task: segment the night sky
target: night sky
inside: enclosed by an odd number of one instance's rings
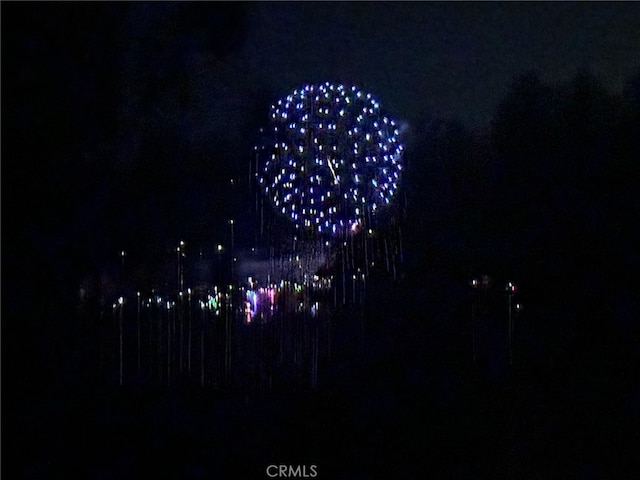
[[[256,78],[260,78],[276,91],[287,91],[300,83],[318,78],[331,78],[362,85],[377,93],[391,111],[409,122],[418,121],[426,116],[455,118],[474,128],[486,128],[515,75],[536,68],[546,80],[566,79],[581,68],[591,68],[613,90],[621,89],[624,80],[637,65],[639,51],[637,45],[638,25],[636,4],[622,5],[563,3],[419,3],[333,3],[326,4],[261,4],[250,10],[248,20],[250,29],[242,49],[232,62]]]
[[[101,255],[162,238],[189,237],[199,244],[209,241],[234,208],[224,194],[213,193],[232,176],[243,177],[257,128],[265,124],[270,103],[304,83],[328,80],[354,84],[374,93],[388,112],[402,122],[409,137],[435,118],[458,121],[474,131],[487,131],[515,76],[533,70],[548,82],[566,81],[580,69],[592,72],[609,91],[619,93],[638,63],[638,6],[634,3],[390,3],[232,3],[113,3],[99,4],[6,4],[3,36],[5,147],[5,178],[5,197],[29,213],[17,219],[37,243],[52,235],[62,246],[67,236],[99,234],[80,243],[94,243]]]
[[[52,399],[62,390],[83,392],[84,377],[75,370],[83,362],[71,354],[79,339],[65,321],[74,312],[79,284],[100,277],[125,248],[131,258],[148,259],[152,253],[171,251],[180,239],[205,252],[223,240],[228,218],[243,218],[251,199],[245,196],[251,153],[272,102],[306,83],[330,81],[356,85],[374,94],[388,113],[401,124],[407,148],[407,223],[415,226],[407,243],[408,280],[431,278],[404,299],[434,287],[451,306],[465,295],[447,287],[482,269],[522,278],[543,321],[531,348],[549,368],[522,381],[530,391],[550,391],[583,381],[606,392],[627,388],[616,405],[639,421],[640,390],[627,369],[604,387],[584,373],[554,377],[552,388],[545,381],[558,364],[576,366],[566,352],[583,342],[604,338],[597,349],[578,357],[608,374],[601,360],[625,338],[618,361],[637,360],[636,323],[640,307],[629,282],[619,289],[609,277],[634,283],[640,262],[634,229],[639,211],[637,149],[640,49],[640,3],[632,2],[372,2],[177,2],[46,2],[2,2],[2,318],[3,394],[4,419],[16,409],[15,421],[2,429],[44,431],[39,448],[56,437],[49,413],[72,410],[76,399],[57,409]],[[606,463],[583,465],[577,460],[562,467],[569,478],[606,472]],[[478,386],[487,405],[514,384]],[[22,470],[28,478],[41,478],[50,460],[34,461]],[[407,333],[386,342],[399,352],[419,334]],[[452,310],[430,307],[439,329]],[[250,228],[238,229],[238,243],[248,248],[253,236]],[[444,442],[453,449],[462,430],[454,430]],[[469,468],[456,471],[459,478],[480,478]],[[524,456],[521,473],[540,459]],[[601,399],[594,396],[578,410],[586,412]],[[532,413],[518,428],[530,428],[538,418]],[[581,280],[563,291],[573,277],[567,271],[580,272]],[[602,294],[602,304],[579,304],[584,295],[594,301]],[[179,478],[208,478],[205,469]],[[390,401],[382,388],[372,403]],[[494,436],[508,446],[510,430]],[[598,424],[610,434],[618,422]],[[587,323],[588,333],[566,333]],[[562,398],[574,403],[579,395],[572,391]],[[492,466],[492,478],[509,473]],[[17,381],[6,380],[14,364]],[[562,330],[556,324],[565,316],[570,319]],[[560,419],[563,408],[547,407]],[[449,270],[447,281],[433,280]],[[482,260],[467,263],[478,251]],[[445,393],[434,404],[447,404]],[[371,478],[355,474],[337,478]]]

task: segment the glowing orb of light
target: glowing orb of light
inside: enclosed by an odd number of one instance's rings
[[[326,83],[318,85],[306,85],[276,102],[271,108],[267,144],[260,148],[266,155],[258,180],[263,191],[270,199],[276,211],[290,218],[297,228],[311,230],[321,233],[337,234],[342,232],[353,233],[370,224],[380,210],[387,207],[397,193],[403,165],[403,147],[399,140],[399,130],[395,122],[383,114],[377,98],[354,87]]]

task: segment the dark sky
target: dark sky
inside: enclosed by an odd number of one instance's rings
[[[398,119],[413,122],[424,118],[445,117],[459,120],[473,128],[487,128],[498,103],[504,98],[514,76],[535,68],[546,81],[566,80],[579,69],[589,68],[613,91],[619,91],[640,60],[640,4],[633,2],[503,2],[257,2],[248,4],[211,2],[71,4],[4,4],[3,51],[18,55],[7,76],[17,75],[16,88],[40,87],[23,81],[33,72],[81,91],[68,99],[70,103],[98,103],[120,134],[118,150],[126,155],[136,155],[126,149],[137,144],[141,123],[164,135],[176,136],[198,146],[211,147],[215,137],[232,150],[246,147],[248,131],[260,122],[274,96],[284,95],[303,83],[329,80],[355,83],[377,95],[385,108]],[[33,110],[49,107],[34,94],[24,95]],[[51,97],[58,85],[49,83]]]
[[[286,92],[302,82],[312,82],[327,78],[357,83],[376,93],[399,118],[413,119],[425,114],[457,118],[472,126],[486,126],[497,104],[505,95],[513,76],[535,68],[549,81],[564,80],[581,68],[589,68],[613,90],[621,89],[624,79],[640,61],[640,7],[637,3],[479,2],[472,3],[364,2],[301,2],[297,3],[258,3],[248,8],[248,29],[242,50],[231,59],[234,64],[278,92]]]
[[[401,2],[260,2],[234,8],[232,13],[217,4],[196,6],[185,16],[181,5],[138,4],[129,9],[122,30],[121,54],[130,84],[121,99],[129,108],[151,108],[163,128],[177,129],[190,141],[207,143],[214,136],[224,136],[228,143],[238,146],[246,144],[247,115],[254,123],[276,95],[284,95],[303,83],[330,80],[354,83],[374,93],[396,118],[410,122],[429,117],[445,117],[459,120],[473,128],[486,128],[515,75],[535,68],[546,81],[566,80],[581,68],[589,68],[613,91],[618,91],[640,60],[640,6],[636,3],[587,3]],[[132,98],[131,91],[148,92],[148,75],[153,70],[160,81],[160,91],[150,107]],[[142,75],[142,82],[131,71]],[[207,32],[207,17],[212,28]],[[180,70],[172,78],[171,70]]]
[[[221,185],[232,175],[244,176],[257,127],[265,122],[271,102],[306,82],[337,81],[356,84],[375,94],[392,117],[411,126],[438,116],[458,120],[475,129],[486,129],[515,76],[534,68],[547,81],[565,81],[580,69],[589,68],[613,91],[618,91],[640,62],[640,3],[596,3],[324,2],[225,4],[217,2],[2,3],[3,211],[19,205],[28,214],[21,217],[20,226],[39,253],[69,243],[70,234],[89,242],[92,231],[106,244],[105,249],[117,251],[120,244],[189,235],[209,239],[235,207]]]

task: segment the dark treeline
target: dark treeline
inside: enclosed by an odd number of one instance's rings
[[[587,72],[580,72],[563,84],[545,83],[535,71],[515,78],[510,91],[497,110],[488,134],[475,134],[453,121],[431,121],[415,128],[410,144],[405,184],[408,198],[407,225],[408,248],[407,277],[417,283],[430,271],[453,277],[460,283],[474,275],[487,274],[502,282],[513,280],[520,287],[525,309],[540,339],[539,354],[554,365],[586,370],[615,364],[615,378],[627,377],[631,363],[638,360],[633,341],[638,338],[638,269],[640,257],[637,223],[640,212],[640,169],[636,163],[640,155],[640,76],[631,77],[621,95],[608,93],[597,78]],[[601,376],[610,375],[612,369],[605,370]]]

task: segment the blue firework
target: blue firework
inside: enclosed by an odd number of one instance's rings
[[[326,233],[354,232],[371,225],[377,215],[392,202],[397,192],[403,166],[402,162],[403,148],[398,138],[398,127],[394,121],[383,114],[377,98],[354,87],[349,88],[327,82],[319,85],[308,85],[294,91],[271,107],[269,142],[262,150],[267,153],[258,181],[276,210],[290,218],[297,228]]]

